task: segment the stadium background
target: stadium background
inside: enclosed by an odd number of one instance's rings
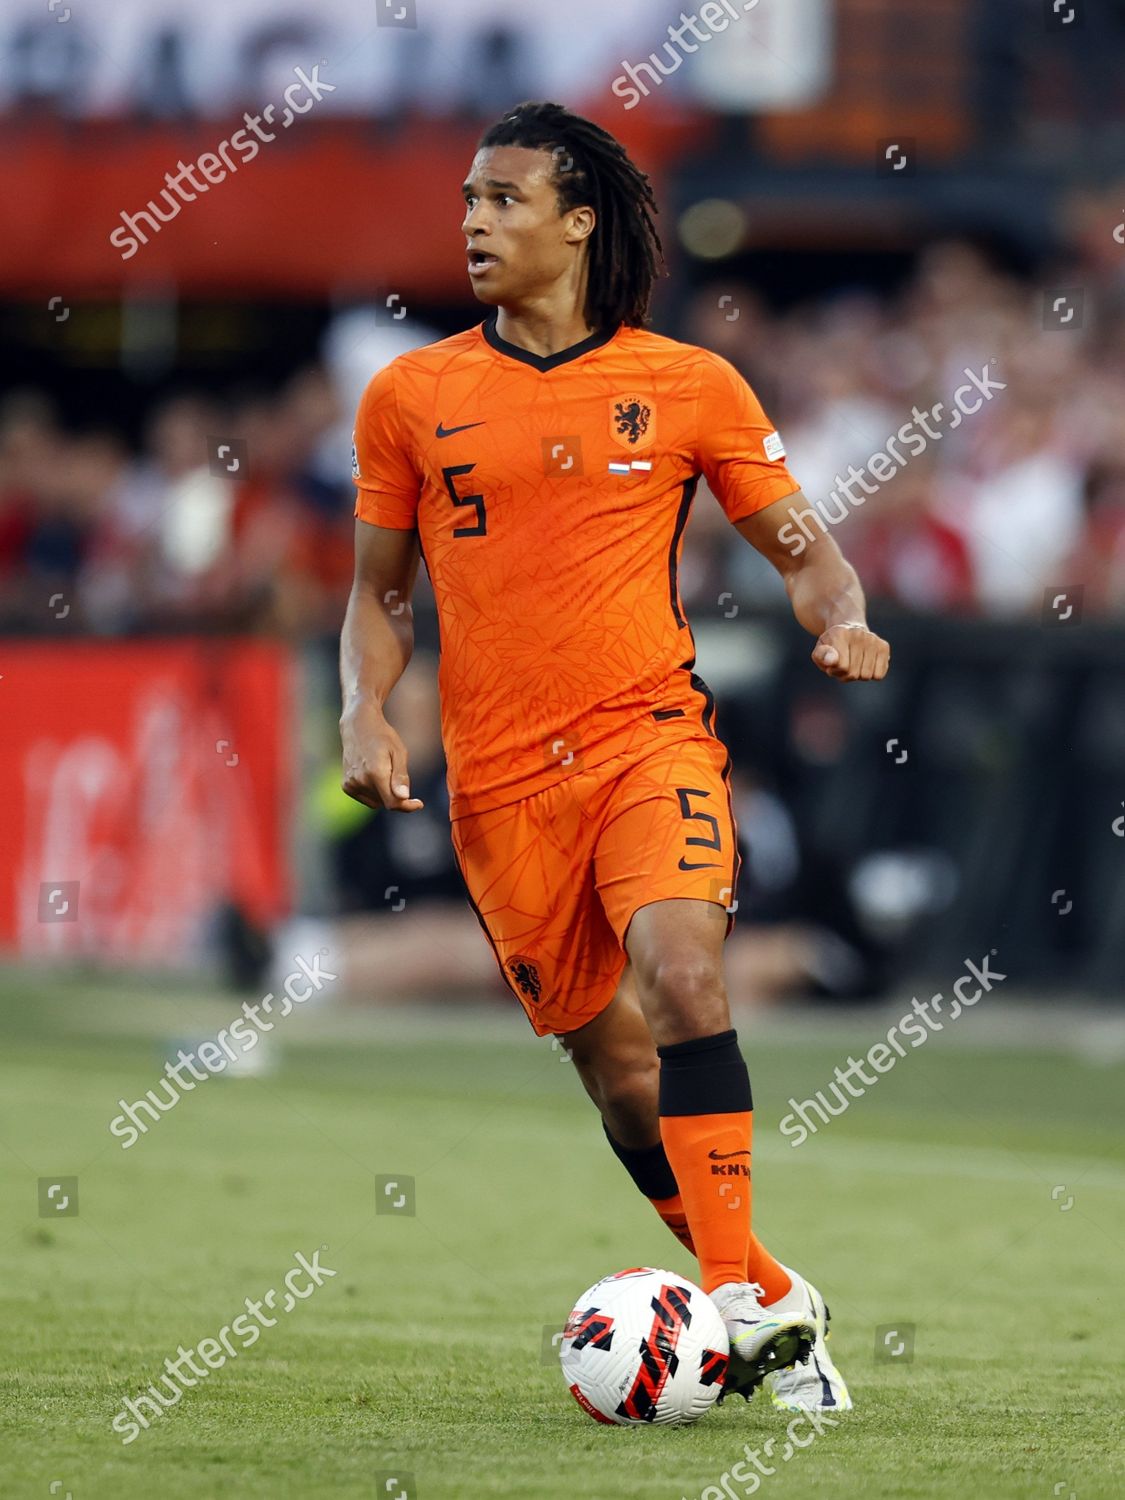
[[[680,584],[734,763],[744,866],[729,971],[738,1009],[772,1007],[761,1044],[782,1070],[772,1097],[818,1078],[862,1006],[898,1011],[995,950],[1004,992],[960,1024],[991,1050],[942,1061],[942,1098],[989,1095],[970,1149],[1023,1140],[1030,1095],[1051,1087],[1065,1145],[1120,1156],[1121,1130],[1106,1119],[1125,1051],[1119,1006],[1125,951],[1125,9],[1117,0],[762,0],[657,80],[645,65],[680,10],[648,0],[533,7],[516,0],[260,0],[0,0],[0,333],[0,849],[0,947],[9,1056],[72,1107],[61,1161],[32,1130],[8,1178],[20,1220],[30,1176],[78,1163],[84,1126],[105,1131],[87,1068],[212,1031],[218,998],[260,994],[319,947],[341,976],[329,1005],[259,1052],[280,1080],[302,1084],[300,1049],[323,1026],[343,1060],[332,1088],[364,1109],[359,1058],[393,1100],[394,1060],[437,1071],[442,1101],[487,1116],[503,1058],[531,1047],[466,903],[449,847],[434,685],[436,622],[424,572],[415,597],[417,657],[390,703],[427,813],[395,820],[350,804],[340,791],[335,651],[351,570],[350,429],[363,383],[394,354],[480,320],[463,271],[459,186],[479,132],[512,101],[554,97],[617,132],[654,180],[669,271],[656,296],[654,328],[723,353],[750,379],[781,431],[807,498],[826,503],[839,473],[868,463],[919,409],[950,405],[971,370],[1003,385],[831,526],[867,587],[872,626],[893,642],[888,682],[844,689],[815,673],[777,582],[701,488],[687,534]],[[198,164],[208,188],[157,223],[141,215],[183,163]],[[220,176],[219,146],[272,103],[273,140]],[[901,1115],[871,1119],[925,1139],[904,1085]],[[201,1143],[194,1164],[168,1147],[168,1172],[205,1172]],[[224,1097],[213,1129],[247,1128]],[[627,109],[626,76],[649,90]],[[523,1477],[510,1493],[555,1494]]]

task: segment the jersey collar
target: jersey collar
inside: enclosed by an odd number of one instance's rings
[[[618,328],[593,334],[584,340],[550,356],[540,356],[503,338],[496,330],[496,313],[481,325],[483,337],[489,345],[500,353],[526,364],[542,372],[546,372],[580,357],[609,343],[616,335]]]

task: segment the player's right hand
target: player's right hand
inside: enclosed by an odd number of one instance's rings
[[[345,712],[340,721],[343,750],[343,768],[342,787],[347,795],[374,809],[413,811],[423,808],[422,800],[410,795],[406,748],[400,737],[377,708],[365,705]]]

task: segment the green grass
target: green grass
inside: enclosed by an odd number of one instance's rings
[[[751,1448],[782,1437],[785,1422],[762,1398],[714,1410],[691,1430],[600,1429],[571,1402],[556,1366],[541,1362],[542,1328],[559,1323],[584,1287],[614,1268],[648,1262],[691,1274],[693,1266],[610,1157],[573,1070],[512,1015],[505,1021],[453,1016],[443,1025],[306,1008],[277,1026],[278,1070],[266,1078],[209,1078],[128,1151],[107,1131],[119,1097],[138,1098],[160,1074],[159,1038],[212,1035],[233,1015],[235,1000],[5,977],[0,1023],[1,1494],[81,1500],[199,1497],[374,1497],[379,1473],[413,1472],[411,1500],[697,1498]],[[818,1281],[833,1307],[836,1354],[858,1408],[761,1483],[765,1495],[843,1497],[1119,1500],[1125,1489],[1120,1413],[1124,1377],[1120,1329],[1110,1318],[1125,1248],[1125,1139],[1121,1127],[1122,1069],[1030,1049],[970,1046],[972,1017],[956,1039],[933,1038],[814,1139],[793,1151],[776,1132],[790,1092],[811,1093],[886,1027],[871,1016],[844,1032],[742,1028],[756,1093],[755,1218],[764,1239]],[[215,1333],[317,1247],[336,1276],[125,1447],[109,1426],[122,1401],[158,1377],[164,1358]],[[37,1177],[78,1175],[80,1215],[39,1218]],[[376,1215],[376,1175],[415,1177],[415,1216]],[[914,1362],[875,1362],[877,1325],[917,1325]]]

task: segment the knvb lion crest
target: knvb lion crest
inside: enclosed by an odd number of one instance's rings
[[[519,954],[507,960],[505,967],[508,974],[525,998],[534,1004],[539,1002],[542,996],[542,988],[538,969],[532,961]]]
[[[611,402],[610,432],[613,439],[619,446],[635,452],[649,448],[655,440],[655,409],[643,396],[630,394],[614,398]]]

